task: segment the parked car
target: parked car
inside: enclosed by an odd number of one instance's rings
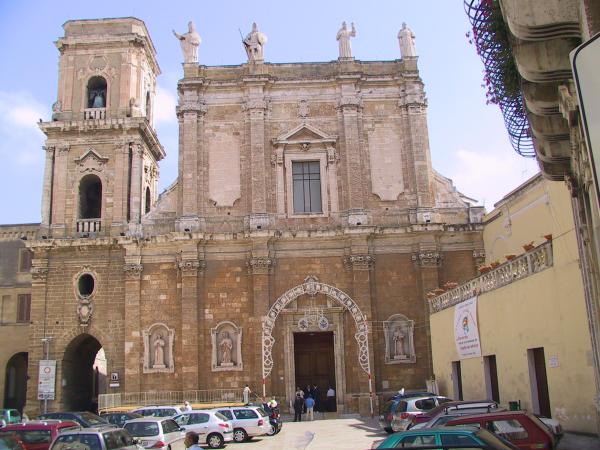
[[[38,416],[40,420],[54,419],[57,420],[70,421],[78,423],[82,427],[87,428],[96,427],[94,428],[105,427],[116,427],[99,416],[87,411],[81,412],[57,412],[45,413]]]
[[[145,417],[171,417],[171,418],[180,414],[183,412],[178,406],[146,406],[130,411],[133,413],[138,414]]]
[[[451,446],[446,448],[453,448],[452,446],[456,446],[460,448],[494,450],[518,450],[518,448],[508,443],[504,442],[496,436],[486,430],[475,427],[470,427],[462,426],[453,428],[441,427],[426,429],[412,430],[396,433],[384,440],[373,444],[372,449],[382,449],[407,448],[413,447],[431,449],[437,449],[437,446]]]
[[[553,434],[555,438],[557,446],[564,435],[564,432],[561,425],[559,421],[554,419],[545,417],[538,414],[534,414],[541,422],[548,427]]]
[[[457,415],[462,415],[482,413],[494,411],[499,407],[498,403],[492,400],[479,400],[477,401],[452,401],[444,403],[418,415],[413,415],[407,429],[412,429],[417,427],[421,428],[426,424],[428,429],[437,424],[442,425],[448,421],[441,418],[442,416]]]
[[[144,448],[149,448],[161,450],[183,450],[185,447],[184,443],[185,431],[171,418],[145,417],[144,418],[134,419],[126,422],[123,428],[129,432]]]
[[[413,415],[420,414],[433,408],[443,403],[451,401],[450,399],[440,396],[426,396],[422,397],[418,397],[402,399],[390,400],[384,405],[384,408],[379,420],[380,427],[388,433],[405,430],[410,422]]]
[[[225,442],[231,442],[233,439],[233,423],[220,413],[216,411],[208,410],[194,410],[190,412],[185,412],[173,418],[184,431],[193,431],[197,433],[199,437],[199,445],[205,444],[212,448],[221,448]]]
[[[85,428],[75,431],[70,431],[60,434],[52,443],[50,450],[71,450],[75,449],[98,450],[143,450],[140,446],[136,444],[132,436],[126,430],[118,428],[114,428],[108,429],[104,427],[102,428]]]
[[[223,415],[229,420],[233,422],[233,438],[235,442],[242,442],[254,437],[268,434],[271,429],[268,416],[262,407],[247,406],[245,407],[234,407],[216,408],[215,410]]]
[[[389,398],[391,400],[399,400],[409,398],[419,397],[432,396],[436,396],[436,394],[431,392],[423,391],[408,391],[400,390]]]
[[[0,409],[0,423],[6,425],[14,423],[19,423],[22,421],[22,417],[20,413],[17,409]]]
[[[129,420],[133,420],[134,419],[143,417],[141,414],[125,412],[108,412],[106,413],[100,413],[100,417],[108,422],[121,428],[122,428],[125,422]]]
[[[52,441],[60,434],[64,432],[78,430],[82,428],[78,423],[71,421],[49,420],[43,421],[30,421],[26,423],[11,424],[1,429],[2,433],[8,433],[13,434],[19,438],[26,450],[48,450]]]
[[[446,426],[463,425],[467,425],[478,426],[492,432],[497,435],[511,442],[520,449],[525,450],[529,450],[533,448],[540,448],[552,450],[556,448],[556,441],[551,431],[535,416],[525,411],[500,411],[502,412],[489,413],[463,417],[447,422]]]
[[[4,434],[0,434],[0,450],[25,450],[25,448],[21,441],[14,435],[8,433]]]

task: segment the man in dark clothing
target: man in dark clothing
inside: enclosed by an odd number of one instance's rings
[[[315,412],[321,411],[321,406],[320,391],[316,383],[313,387],[312,391],[312,395],[315,401],[314,410]]]
[[[301,420],[302,411],[304,406],[304,400],[300,395],[296,395],[296,398],[293,405],[294,409],[295,416],[294,417],[294,422],[300,422]]]

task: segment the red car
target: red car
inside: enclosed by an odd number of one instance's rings
[[[22,443],[26,450],[48,450],[51,443],[60,433],[68,430],[81,429],[80,425],[74,422],[57,420],[47,420],[43,421],[30,421],[25,423],[21,423],[8,425],[1,430],[3,434],[14,434]]]
[[[488,430],[512,443],[522,450],[540,449],[555,450],[556,446],[555,438],[547,427],[535,416],[525,411],[505,411],[503,412],[488,413],[462,417],[447,422],[445,426],[462,425],[474,425]]]

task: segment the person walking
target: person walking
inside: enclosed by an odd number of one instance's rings
[[[293,406],[295,415],[294,416],[294,422],[300,422],[301,420],[302,410],[304,405],[304,401],[302,397],[298,394],[297,393]]]
[[[249,398],[251,391],[248,385],[249,384],[246,384],[243,390],[243,403],[246,405],[250,404],[249,403]]]
[[[306,399],[305,401],[306,411],[307,417],[306,415],[306,420],[309,420],[314,421],[314,409],[315,401],[310,394]]]
[[[321,403],[320,391],[317,385],[315,383],[313,386],[312,392],[314,400],[315,400],[314,411],[318,412],[322,410]]]
[[[327,410],[330,412],[334,412],[336,408],[335,405],[335,390],[330,385],[327,391]]]

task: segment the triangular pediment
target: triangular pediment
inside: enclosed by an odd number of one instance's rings
[[[102,156],[96,151],[94,149],[90,148],[85,153],[75,160],[76,162],[80,164],[84,163],[87,159],[91,159],[96,161],[100,163],[104,163],[108,161],[108,158],[106,158]]]
[[[79,171],[83,173],[88,172],[102,172],[109,159],[104,157],[94,150],[95,149],[90,148],[82,155],[74,160],[79,168]]]
[[[334,144],[338,137],[330,135],[315,127],[308,124],[301,124],[291,130],[284,133],[274,140],[274,144],[283,144],[306,143],[323,143],[328,142]]]

